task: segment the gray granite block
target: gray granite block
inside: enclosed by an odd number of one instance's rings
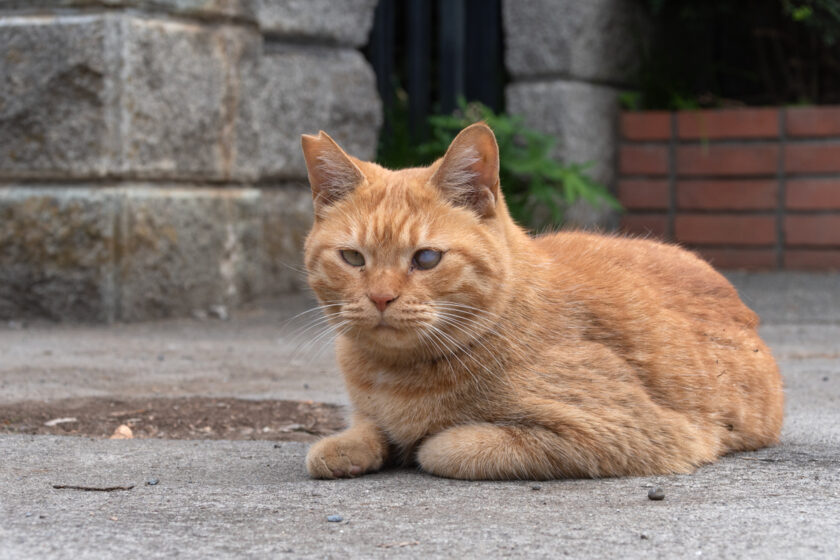
[[[615,181],[616,138],[618,113],[617,90],[608,87],[578,82],[558,80],[547,82],[512,83],[506,90],[508,112],[522,116],[528,125],[557,139],[555,154],[563,161],[569,163],[581,163],[592,162],[591,174],[604,185],[612,186]]]
[[[209,188],[134,183],[93,189],[78,185],[66,187],[34,186],[0,188],[0,319],[39,318],[74,321],[131,321],[211,313],[220,306],[230,310],[242,304],[304,288],[301,246],[312,221],[311,192],[301,184],[278,185],[270,188]]]
[[[291,46],[270,51],[263,57],[261,66],[262,84],[258,106],[261,140],[262,173],[264,177],[287,179],[305,179],[307,174],[300,146],[300,134],[315,133],[322,129],[332,136],[348,153],[362,159],[371,159],[375,157],[378,130],[382,120],[382,111],[373,72],[361,53],[351,49],[333,49],[303,46]]]
[[[225,180],[248,180],[257,178],[259,156],[258,131],[253,108],[256,92],[254,88],[261,47],[260,37],[252,31],[234,26],[209,26],[161,20],[121,19],[124,35],[123,52],[123,88],[119,110],[123,132],[122,171],[126,176],[145,178],[177,178]]]
[[[288,186],[274,189],[186,189],[177,187],[166,189],[136,187],[124,191],[124,209],[122,215],[121,257],[116,277],[121,289],[118,315],[121,319],[130,321],[207,312],[218,306],[232,308],[243,303],[277,295],[303,287],[301,275],[303,238],[311,223],[311,193],[306,189]]]
[[[0,188],[0,318],[38,317],[59,320],[108,321],[114,318],[114,288],[112,272],[115,255],[115,219],[118,209],[118,201],[111,191],[83,188],[65,189],[29,187],[25,188]]]
[[[366,44],[373,22],[373,15],[377,0],[256,0],[259,24],[264,33],[284,39],[309,40],[358,47]]]
[[[609,87],[573,81],[554,80],[547,82],[520,82],[509,85],[506,91],[508,112],[522,116],[527,125],[557,138],[554,155],[564,163],[593,163],[587,172],[596,180],[614,192],[616,180],[615,164],[617,156],[618,91]],[[606,207],[594,207],[584,201],[580,201],[569,209],[566,217],[569,224],[577,227],[611,229],[617,224],[615,212]]]
[[[0,50],[3,54],[3,75],[0,81],[0,177],[65,179],[82,178],[130,178],[232,180],[252,180],[258,175],[259,150],[258,133],[253,106],[261,45],[259,33],[244,26],[200,24],[116,13],[101,15],[20,16],[0,18]]]
[[[626,83],[632,78],[640,59],[640,49],[646,40],[648,27],[639,2],[632,0],[503,0],[503,18],[506,44],[505,59],[508,70],[516,78],[553,76],[609,83]]]
[[[115,126],[110,113],[117,100],[112,77],[119,70],[118,56],[106,48],[111,27],[105,18],[85,16],[62,17],[0,18],[0,51],[2,58],[0,77],[0,176],[12,177],[85,176],[101,176],[108,172],[116,155],[113,151]]]
[[[41,12],[52,9],[84,8],[88,9],[103,8],[128,8],[146,11],[152,13],[163,13],[186,17],[211,18],[232,18],[245,21],[254,21],[256,17],[255,0],[0,0],[0,9],[5,9],[22,11],[27,10],[37,10]]]

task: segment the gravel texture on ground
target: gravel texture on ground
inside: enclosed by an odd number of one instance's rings
[[[840,513],[840,443],[822,446],[802,445],[792,441],[776,448],[728,457],[691,475],[591,480],[543,481],[535,492],[530,482],[467,482],[436,478],[410,469],[388,471],[356,479],[332,481],[309,480],[303,466],[307,444],[253,441],[93,440],[55,436],[0,436],[0,558],[207,558],[230,557],[269,558],[682,558],[837,559]],[[132,486],[132,490],[108,492],[55,489],[54,485],[97,487]],[[654,485],[662,488],[667,499],[652,502],[647,494]],[[331,515],[341,516],[342,522],[329,522]],[[151,478],[159,479],[157,486],[144,483]]]
[[[307,442],[229,441],[237,434],[256,439],[264,427],[317,426],[305,420],[319,401],[337,406],[323,408],[324,418],[340,419],[346,399],[327,336],[316,340],[308,321],[287,321],[313,304],[304,298],[290,298],[271,306],[222,320],[183,320],[131,325],[97,326],[14,324],[0,328],[0,411],[34,406],[28,430],[75,411],[67,403],[94,402],[96,438],[0,433],[0,560],[38,558],[205,558],[209,557],[306,558],[494,558],[498,557],[839,559],[840,520],[840,275],[780,273],[730,275],[744,298],[763,318],[762,334],[778,360],[785,379],[786,417],[781,446],[729,456],[690,475],[591,480],[467,482],[435,478],[413,469],[391,470],[351,480],[310,481],[303,466]],[[145,437],[144,422],[134,422],[135,439],[104,439],[115,425],[148,414],[172,414],[173,423],[188,416],[179,401],[196,405],[183,440]],[[231,412],[241,405],[243,415],[262,410],[238,424]],[[205,426],[229,439],[208,441]],[[284,401],[316,401],[303,407],[270,402]],[[665,499],[651,501],[649,493],[658,486]],[[289,432],[288,437],[315,437],[305,432]],[[56,430],[74,429],[66,424],[55,424]]]

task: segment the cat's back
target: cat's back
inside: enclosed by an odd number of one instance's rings
[[[758,317],[741,300],[729,281],[696,255],[676,246],[648,240],[574,232],[564,232],[535,239],[535,246],[552,265],[542,283],[561,295],[556,299],[568,308],[590,349],[603,348],[623,361],[653,401],[681,410],[693,423],[717,430],[722,452],[760,447],[777,440],[782,420],[783,400],[782,383],[775,361],[756,331]]]
[[[714,321],[734,321],[752,329],[758,325],[758,316],[741,301],[732,284],[711,266],[693,253],[677,246],[652,240],[581,232],[560,232],[535,238],[536,245],[555,264],[554,277],[571,282],[581,290],[582,294],[614,304],[619,304],[624,301],[641,303],[646,306],[660,307]]]

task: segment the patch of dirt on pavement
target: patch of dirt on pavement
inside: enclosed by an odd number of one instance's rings
[[[291,441],[313,441],[324,435],[331,434],[343,428],[345,424],[341,408],[335,405],[305,401],[263,400],[249,400],[230,398],[185,397],[179,398],[131,398],[121,399],[93,397],[57,400],[52,402],[26,401],[0,406],[0,433],[68,435],[109,438],[120,425],[130,426],[134,438],[258,440]]]

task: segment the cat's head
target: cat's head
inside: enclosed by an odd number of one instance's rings
[[[511,272],[511,257],[507,239],[516,228],[510,218],[500,190],[498,146],[491,129],[482,123],[465,128],[455,139],[444,156],[429,167],[392,171],[347,155],[327,134],[303,135],[302,144],[313,194],[315,221],[305,245],[305,261],[309,282],[336,327],[370,349],[385,352],[413,350],[431,355],[448,353],[493,327],[509,295],[506,280]]]

